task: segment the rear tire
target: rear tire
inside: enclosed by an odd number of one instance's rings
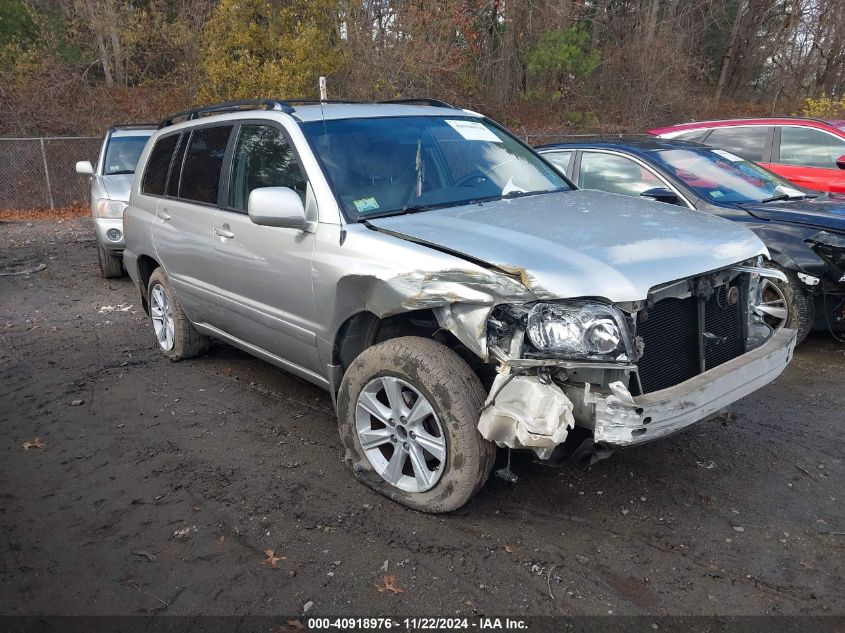
[[[97,253],[102,277],[107,279],[118,278],[125,276],[125,271],[122,262],[122,256],[116,256],[107,251],[98,241],[97,246]]]
[[[148,285],[149,313],[159,350],[172,361],[186,359],[201,355],[209,349],[210,339],[197,331],[186,316],[163,268],[157,268],[151,275]]]
[[[776,285],[783,295],[788,309],[788,318],[783,325],[788,328],[797,330],[797,345],[802,342],[813,328],[815,317],[815,307],[812,293],[807,290],[795,271],[783,268],[771,263],[766,265],[787,275],[788,284],[776,279],[768,280]]]
[[[367,349],[354,360],[344,376],[338,397],[339,434],[346,452],[345,458],[361,482],[391,499],[416,510],[432,513],[449,512],[461,507],[475,495],[488,478],[496,455],[496,446],[482,437],[477,429],[479,411],[485,399],[485,392],[480,381],[467,364],[452,350],[432,340],[418,337],[402,337],[381,343]],[[377,392],[380,384],[398,384],[400,408],[407,407],[401,420],[395,420],[397,409],[389,401],[386,405],[387,391]],[[431,409],[426,417],[414,417],[415,404],[421,401]],[[407,457],[400,458],[400,467],[391,473],[390,468],[395,451],[404,450]],[[387,439],[370,442],[371,446],[365,451],[361,442],[361,438],[382,437]],[[421,463],[430,469],[420,479],[418,467]],[[366,397],[378,393],[382,404]],[[380,416],[369,414],[374,405]],[[399,483],[391,483],[389,479],[397,480],[394,474],[399,474]],[[380,417],[388,418],[387,423],[379,424]],[[442,451],[442,461],[434,456]],[[368,405],[362,413],[362,402]],[[430,446],[437,450],[428,452]]]

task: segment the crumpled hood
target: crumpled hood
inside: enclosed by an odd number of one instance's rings
[[[671,205],[595,191],[578,190],[433,210],[412,214],[370,220],[372,225],[404,237],[488,263],[515,275],[540,298],[603,297],[613,302],[643,300],[653,286],[728,266],[768,252],[762,242],[750,231],[733,222],[705,213]]]
[[[119,174],[115,175],[99,176],[100,180],[108,195],[109,199],[119,201],[128,202],[134,174]]]
[[[742,209],[761,219],[798,224],[841,232],[845,232],[845,196],[832,194],[809,199],[775,202],[765,204],[743,205]]]

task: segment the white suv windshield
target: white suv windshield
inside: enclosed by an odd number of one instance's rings
[[[302,124],[303,130],[326,173],[342,206],[351,217],[359,219],[495,199],[570,189],[570,185],[551,167],[515,139],[496,127],[480,119],[463,117],[426,117],[422,116],[331,120]]]

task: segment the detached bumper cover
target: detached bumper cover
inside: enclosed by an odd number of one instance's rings
[[[614,395],[591,396],[595,407],[594,442],[617,447],[631,446],[667,436],[711,415],[774,380],[791,360],[796,341],[796,330],[783,328],[774,333],[770,339],[760,347],[675,386],[638,397],[631,397],[620,383],[614,383]]]

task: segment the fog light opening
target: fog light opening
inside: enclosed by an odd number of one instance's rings
[[[122,236],[122,234],[120,230],[114,228],[107,230],[106,235],[109,240],[116,242],[120,240]]]

